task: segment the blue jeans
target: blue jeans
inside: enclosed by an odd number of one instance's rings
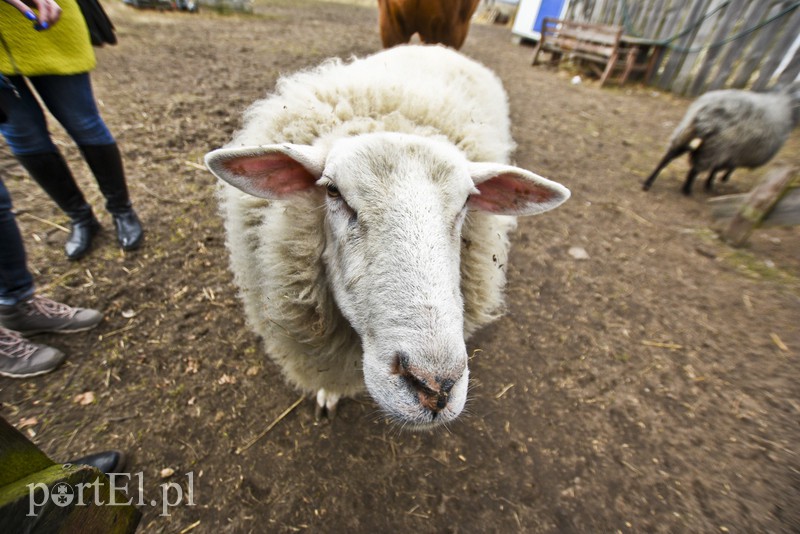
[[[26,255],[21,235],[12,210],[12,204],[9,192],[0,177],[0,305],[14,305],[30,297],[34,292],[34,285],[33,278],[27,267]]]
[[[21,76],[6,76],[13,88],[6,83],[0,83],[0,106],[8,116],[6,123],[0,124],[0,131],[15,155],[29,155],[58,152],[57,148],[52,141],[44,113],[28,84],[32,85],[48,109],[78,145],[109,145],[116,142],[99,114],[93,93],[89,73],[72,75],[33,76],[27,79]]]

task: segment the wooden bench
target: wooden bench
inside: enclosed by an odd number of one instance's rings
[[[550,53],[551,63],[557,65],[564,56],[587,61],[592,69],[600,78],[601,87],[608,81],[613,71],[618,68],[623,68],[619,81],[620,85],[625,83],[631,73],[637,71],[645,71],[645,80],[650,78],[658,51],[654,42],[623,35],[622,27],[550,18],[543,18],[541,37],[534,50],[532,64],[537,65],[539,54],[543,51]]]

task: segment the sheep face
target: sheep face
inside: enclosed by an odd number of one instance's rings
[[[343,314],[361,337],[364,354],[364,379],[369,392],[388,414],[401,421],[421,425],[452,420],[462,411],[466,398],[468,375],[463,329],[463,304],[460,291],[460,233],[467,211],[467,200],[475,188],[468,172],[466,159],[450,145],[391,135],[373,135],[339,142],[330,152],[320,184],[326,188],[327,221],[324,261],[335,298]]]
[[[533,214],[555,207],[570,196],[565,188],[521,169],[501,164],[469,162],[460,151],[446,141],[394,133],[376,133],[338,140],[327,149],[296,145],[278,145],[214,151],[205,158],[209,167],[220,178],[255,196],[291,201],[292,194],[315,189],[325,210],[325,245],[323,257],[329,287],[342,314],[362,339],[364,381],[370,394],[391,418],[417,429],[453,421],[461,412],[467,397],[468,374],[460,277],[461,230],[470,208],[508,215]]]

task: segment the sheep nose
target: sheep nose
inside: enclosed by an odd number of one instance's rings
[[[410,364],[408,355],[400,351],[396,356],[392,369],[394,374],[398,374],[417,395],[421,405],[432,412],[434,416],[446,407],[450,396],[450,392],[457,381],[451,378],[432,375]]]

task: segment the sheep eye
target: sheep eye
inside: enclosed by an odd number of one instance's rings
[[[339,190],[334,184],[330,183],[326,184],[326,189],[328,197],[333,198],[338,198],[342,195],[341,194]]]

